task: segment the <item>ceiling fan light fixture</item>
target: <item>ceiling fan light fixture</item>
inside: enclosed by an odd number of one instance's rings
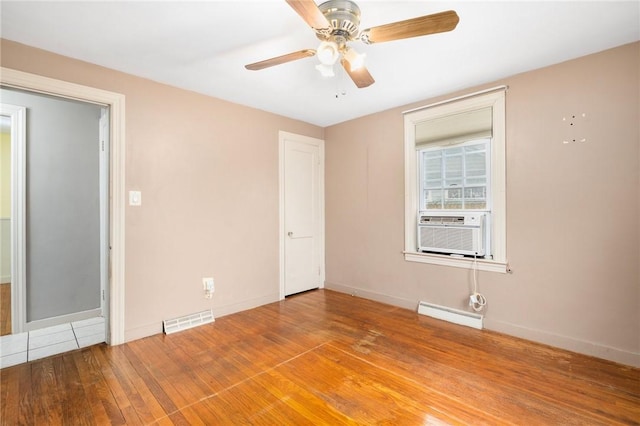
[[[339,47],[336,42],[330,41],[322,41],[319,46],[317,50],[317,55],[320,62],[324,65],[332,65],[336,62],[339,57]]]
[[[333,67],[333,65],[319,64],[317,66],[316,64],[316,69],[320,72],[323,77],[334,77],[335,75]]]
[[[459,18],[456,12],[451,10],[389,23],[361,30],[360,25],[360,9],[354,0],[321,0],[321,4],[317,4],[317,0],[285,0],[289,5],[313,30],[320,41],[318,49],[306,49],[245,65],[247,70],[259,70],[316,55],[320,63],[315,67],[324,77],[334,77],[334,64],[340,60],[340,65],[358,88],[368,87],[375,82],[364,63],[366,54],[360,54],[348,46],[350,42],[359,40],[367,44],[373,44],[423,36],[450,31],[456,28]]]
[[[366,53],[359,53],[353,48],[350,47],[345,50],[344,57],[349,63],[350,67],[352,71],[358,70],[364,66],[364,61],[366,57]]]

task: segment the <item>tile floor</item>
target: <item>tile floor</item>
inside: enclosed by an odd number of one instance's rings
[[[86,320],[78,321],[32,331],[0,337],[0,368],[3,368],[69,351],[99,343],[105,342],[105,321],[103,317],[97,317]]]

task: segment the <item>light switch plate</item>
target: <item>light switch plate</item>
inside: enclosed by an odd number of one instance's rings
[[[142,202],[141,197],[141,192],[139,191],[129,191],[129,205],[132,206],[140,206]]]

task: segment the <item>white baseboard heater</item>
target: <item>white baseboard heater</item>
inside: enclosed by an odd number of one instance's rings
[[[188,329],[198,326],[213,322],[215,321],[212,310],[206,310],[204,311],[181,317],[163,321],[164,331],[165,334],[169,334]]]
[[[427,316],[461,325],[483,330],[483,315],[464,311],[420,301],[418,308],[418,313]]]

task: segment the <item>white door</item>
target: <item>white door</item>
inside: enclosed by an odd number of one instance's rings
[[[281,176],[281,239],[281,297],[320,287],[324,285],[324,250],[323,185],[324,141],[281,131],[280,136]]]
[[[108,318],[108,309],[109,303],[107,299],[109,293],[108,289],[109,275],[109,214],[110,198],[109,189],[110,175],[109,177],[110,141],[109,127],[110,123],[109,110],[106,107],[102,108],[99,122],[100,164],[100,177],[99,179],[100,203],[100,286],[101,316]]]

